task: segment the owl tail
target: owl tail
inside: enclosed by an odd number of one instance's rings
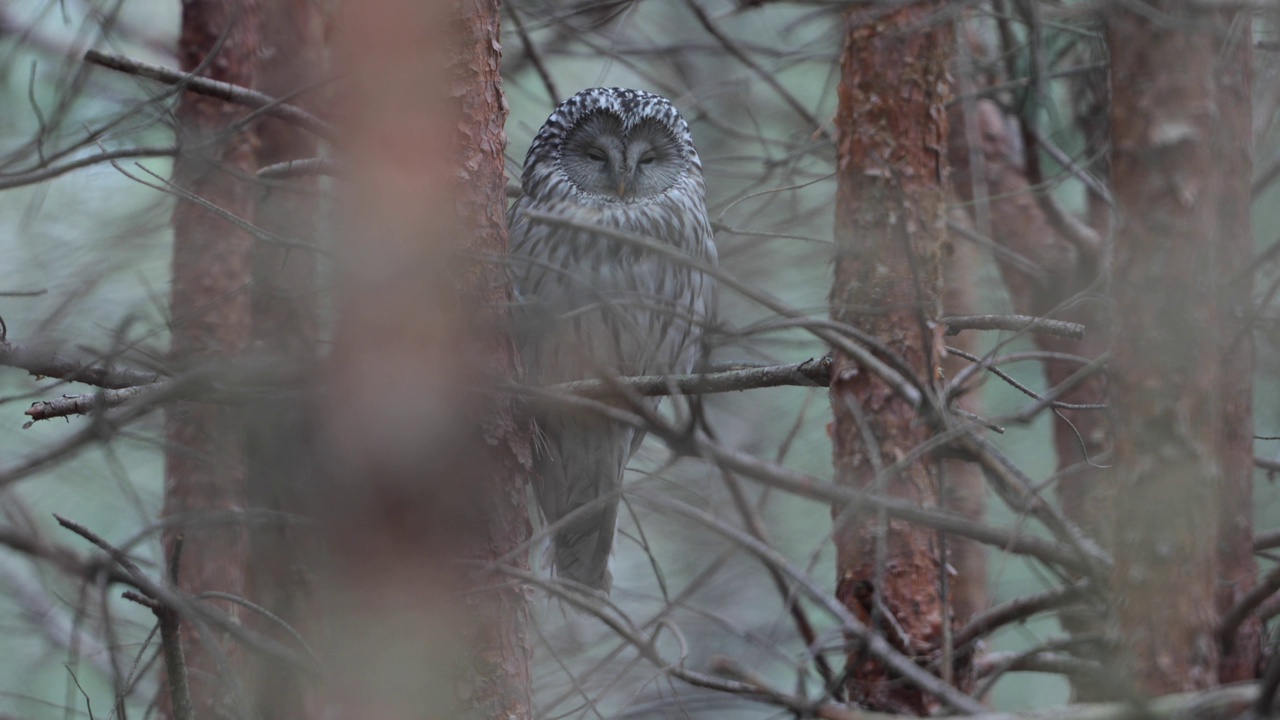
[[[608,565],[614,537],[623,471],[632,451],[636,431],[632,427],[602,420],[598,416],[567,414],[543,418],[540,424],[542,434],[538,465],[540,478],[534,487],[547,524],[555,524],[568,515],[574,515],[554,533],[554,564],[560,577],[606,593],[610,590],[612,580]]]

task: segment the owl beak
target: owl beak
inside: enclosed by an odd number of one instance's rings
[[[619,198],[625,197],[628,187],[628,180],[630,179],[625,176],[618,179],[618,186],[617,190]]]

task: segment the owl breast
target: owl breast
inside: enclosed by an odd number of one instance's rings
[[[678,188],[648,202],[586,202],[569,192],[562,201],[547,203],[520,198],[510,214],[514,284],[519,300],[517,335],[534,383],[547,384],[610,374],[654,374],[690,372],[698,358],[702,334],[714,310],[712,280],[690,264],[715,264],[716,256],[699,187],[683,193]],[[543,221],[530,221],[523,213],[529,208],[660,242],[684,252],[694,262],[686,264],[619,239]]]

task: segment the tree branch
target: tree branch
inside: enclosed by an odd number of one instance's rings
[[[52,400],[42,400],[34,403],[23,413],[33,419],[23,426],[28,429],[36,421],[81,414],[87,414],[109,408],[117,407],[129,401],[144,395],[149,391],[163,389],[167,382],[114,389],[105,389],[95,393],[68,395]]]
[[[136,61],[120,55],[106,53],[96,50],[90,50],[85,53],[86,62],[122,72],[154,80],[171,85],[183,85],[185,89],[256,110],[262,110],[264,114],[286,121],[331,142],[338,136],[334,127],[303,109],[257,91],[235,85]]]
[[[953,336],[964,330],[1004,330],[1021,332],[1025,331],[1074,339],[1082,339],[1086,331],[1085,326],[1079,323],[1022,315],[976,315],[945,317],[940,321],[948,326],[946,336]]]
[[[161,374],[138,369],[105,364],[102,359],[86,360],[75,359],[50,351],[38,350],[0,340],[0,366],[7,366],[25,370],[33,376],[57,378],[71,382],[78,382],[109,389],[118,389],[151,384],[164,379]]]

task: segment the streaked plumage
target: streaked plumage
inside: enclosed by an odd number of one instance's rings
[[[518,300],[516,332],[529,383],[543,385],[604,375],[690,372],[701,354],[703,329],[713,314],[714,288],[710,278],[682,264],[609,237],[527,218],[526,210],[560,215],[664,242],[703,262],[715,264],[716,254],[705,206],[701,164],[686,123],[666,99],[646,92],[616,88],[595,88],[579,92],[556,108],[535,138],[526,157],[522,178],[523,194],[509,210],[513,278]],[[545,519],[551,524],[584,505],[593,505],[555,534],[555,563],[559,576],[607,592],[611,583],[608,561],[612,545],[623,470],[644,434],[591,413],[556,409],[538,416],[541,437],[536,458],[536,491]]]

